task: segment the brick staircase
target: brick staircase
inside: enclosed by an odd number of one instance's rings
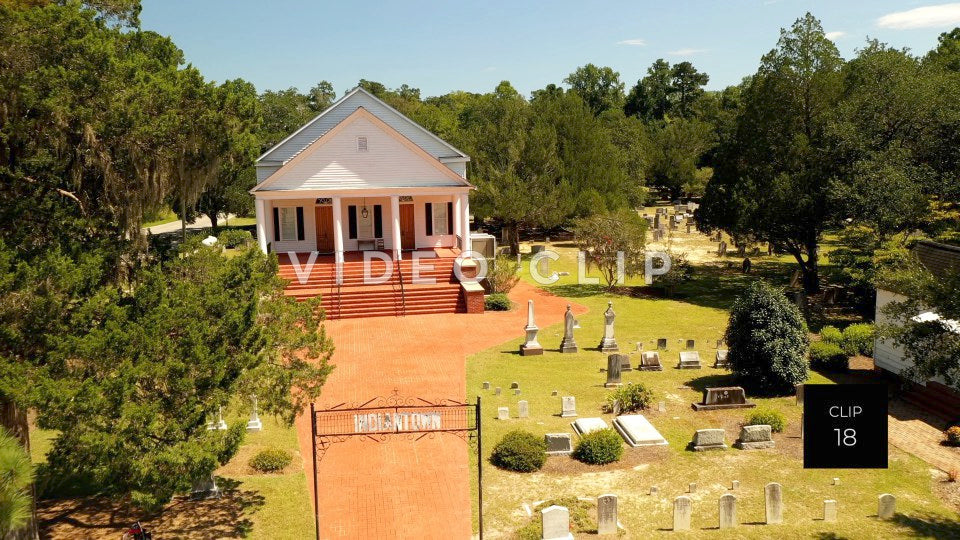
[[[285,290],[285,294],[300,300],[321,296],[321,302],[328,319],[338,319],[435,313],[457,313],[466,311],[460,292],[460,285],[453,272],[454,258],[420,259],[420,274],[417,284],[413,280],[412,261],[408,258],[399,262],[399,270],[394,262],[389,263],[393,269],[389,278],[381,283],[364,283],[364,263],[360,261],[344,261],[342,285],[338,288],[335,277],[335,264],[331,261],[317,261],[305,282],[299,282],[294,266],[285,255],[280,257],[279,276],[290,281]],[[385,263],[377,258],[370,261],[370,275],[375,278],[384,274],[386,269]],[[300,257],[301,267],[305,272],[306,254]],[[433,283],[422,283],[432,278]]]

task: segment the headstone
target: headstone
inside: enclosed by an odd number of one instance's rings
[[[660,361],[659,351],[648,351],[641,354],[641,362],[638,368],[642,371],[662,371],[663,368]]]
[[[227,430],[228,426],[222,416],[222,407],[218,407],[217,421],[213,422],[208,422],[207,426],[207,430]]]
[[[606,429],[610,426],[602,419],[597,417],[593,417],[591,418],[579,418],[571,424],[577,435],[582,436],[588,433],[595,431]]]
[[[665,439],[647,419],[642,415],[636,414],[618,416],[613,420],[613,424],[616,429],[629,446],[633,447],[642,446],[667,445],[668,443]]]
[[[696,482],[692,482],[688,484],[688,493],[695,493],[697,488],[697,484]]]
[[[529,408],[528,401],[524,400],[520,400],[518,403],[518,417],[522,419],[529,417]]]
[[[701,403],[692,404],[693,409],[697,411],[742,408],[752,408],[757,405],[746,400],[745,393],[742,387],[717,387],[713,388],[705,388],[703,395],[703,399]]]
[[[651,486],[649,491],[649,495],[652,496],[656,496],[660,493],[657,486]]]
[[[621,380],[621,362],[618,354],[613,354],[608,356],[607,370],[606,373],[607,377],[604,386],[608,388],[618,387],[622,385]]]
[[[558,391],[556,390],[552,390],[551,392],[551,396],[556,396],[558,395]]]
[[[194,499],[219,499],[222,495],[221,491],[217,485],[215,479],[215,477],[212,473],[209,478],[200,481],[195,483],[191,492],[191,497]]]
[[[718,251],[718,255],[723,257],[726,253],[727,249],[727,243],[723,241],[719,241]]]
[[[778,483],[768,483],[765,487],[764,491],[765,495],[765,510],[766,524],[781,524],[783,520],[782,486]]]
[[[519,383],[515,381],[510,383],[510,389],[518,389],[519,387]]]
[[[540,244],[536,244],[531,246],[531,254],[536,254],[544,251],[545,247],[545,246]]]
[[[658,338],[657,341],[657,349],[662,350],[666,350],[668,346],[668,342],[667,338]]]
[[[566,396],[561,398],[562,406],[561,417],[573,417],[577,416],[576,407],[576,401],[575,397],[571,396]]]
[[[695,340],[691,339],[687,339],[685,343],[685,348],[688,350],[692,350],[696,348],[696,344]]]
[[[692,232],[692,223],[688,222],[686,225],[686,232],[687,234],[691,234]]]
[[[487,390],[489,390],[491,387],[491,383],[488,381],[484,381],[482,384],[482,389]]]
[[[826,522],[836,522],[838,514],[837,500],[824,500],[823,513],[823,520]]]
[[[796,405],[802,406],[804,402],[804,384],[799,384],[795,386],[796,396]]]
[[[494,395],[501,395],[501,387],[495,387],[494,391]]]
[[[569,510],[565,507],[554,505],[542,510],[542,536],[543,540],[559,540],[574,539],[569,529]]]
[[[615,339],[614,332],[615,313],[612,307],[612,301],[608,301],[608,309],[605,311],[604,316],[605,321],[603,338],[598,347],[601,352],[609,353],[610,352],[618,352],[618,346]]]
[[[598,497],[597,502],[598,524],[598,535],[616,535],[618,532],[618,499],[616,495],[612,494],[606,494]]]
[[[896,500],[895,496],[888,494],[881,494],[878,499],[878,519],[890,519],[894,517],[895,512]]]
[[[748,425],[741,427],[739,439],[735,442],[734,447],[745,450],[775,448],[775,443],[772,438],[772,430],[770,425]]]
[[[678,369],[701,369],[702,367],[698,351],[683,351],[679,353],[679,358]]]
[[[517,388],[513,390],[514,395],[516,396],[521,394],[521,390],[518,388]]]
[[[571,454],[573,450],[571,433],[548,433],[544,435],[546,446],[546,451],[547,455],[566,455]]]
[[[534,321],[534,305],[533,300],[528,300],[528,313],[527,324],[524,329],[526,336],[526,342],[520,346],[520,353],[522,356],[535,355],[539,355],[543,354],[543,349],[537,340],[539,330]]]
[[[840,478],[838,477],[834,477],[832,480],[832,485],[837,486],[841,485],[840,484]]]
[[[568,303],[564,317],[564,335],[560,347],[562,353],[578,353],[578,347],[574,338],[574,330],[577,326],[577,322],[573,315],[571,305]]]
[[[507,407],[498,407],[498,417],[497,415],[498,420],[508,420],[509,418],[509,408]]]
[[[621,372],[632,371],[633,369],[631,365],[630,354],[615,354],[615,356],[618,356],[620,360],[620,366]]]
[[[659,212],[654,216],[654,229],[657,230],[661,229],[662,226],[661,215]]]
[[[658,412],[662,412],[660,413],[666,412],[665,402],[661,401],[659,401],[658,404]]]
[[[715,363],[713,367],[719,369],[724,369],[729,368],[728,357],[728,350],[724,349],[717,349],[716,354]]]
[[[692,442],[690,444],[690,448],[695,451],[715,450],[728,448],[725,442],[725,430],[714,428],[708,429],[697,430],[694,435]]]
[[[719,528],[722,529],[737,527],[736,504],[736,496],[728,493],[721,496],[719,502]]]
[[[717,339],[715,348],[719,349],[724,343],[725,342],[723,338],[719,338],[721,339]]]
[[[737,480],[733,480],[731,483],[731,490],[735,490],[739,488],[740,484],[741,483]]]
[[[252,409],[251,414],[246,426],[247,431],[262,431],[263,427],[262,422],[258,415],[258,404],[257,397],[253,395],[252,400]]]
[[[673,531],[688,530],[691,528],[692,507],[692,501],[690,497],[684,496],[677,496],[674,501],[673,526]]]

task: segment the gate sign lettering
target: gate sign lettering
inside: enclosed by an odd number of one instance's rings
[[[379,412],[375,413],[353,414],[354,432],[358,434],[369,433],[400,432],[411,431],[430,431],[443,429],[442,416],[440,412]]]

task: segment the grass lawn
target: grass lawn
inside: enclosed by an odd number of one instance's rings
[[[619,495],[620,520],[629,538],[666,534],[678,538],[698,537],[783,538],[945,537],[959,533],[956,513],[935,497],[929,465],[891,446],[889,470],[803,470],[799,426],[801,410],[793,397],[754,400],[759,406],[782,411],[789,422],[784,433],[775,435],[777,449],[753,451],[691,452],[684,450],[696,429],[724,427],[731,445],[748,410],[694,412],[689,405],[700,400],[702,387],[730,383],[728,371],[711,369],[675,370],[680,339],[695,339],[704,366],[712,365],[716,342],[726,327],[729,304],[750,277],[716,268],[697,267],[697,278],[679,289],[676,299],[655,298],[633,290],[632,294],[610,295],[596,287],[575,285],[576,256],[570,247],[561,248],[562,260],[551,262],[551,269],[572,273],[548,288],[589,308],[575,334],[581,353],[561,354],[557,351],[562,335],[562,324],[540,329],[539,340],[546,350],[543,356],[521,357],[515,352],[522,341],[518,327],[516,339],[467,358],[467,397],[481,394],[483,401],[485,531],[492,537],[511,537],[531,519],[523,506],[561,497],[590,497],[610,492]],[[510,429],[526,429],[538,435],[550,432],[571,432],[570,419],[559,417],[561,396],[576,396],[579,417],[600,416],[610,425],[614,416],[601,413],[600,406],[609,391],[603,387],[606,355],[594,350],[602,337],[603,315],[609,300],[617,313],[616,336],[621,352],[635,352],[639,341],[649,350],[657,338],[667,337],[671,349],[661,354],[664,372],[624,372],[623,382],[643,382],[655,392],[655,401],[665,401],[666,412],[648,411],[644,413],[670,444],[666,447],[627,449],[621,462],[605,466],[588,466],[566,457],[550,457],[542,472],[523,474],[500,471],[487,462],[494,444]],[[737,513],[741,525],[734,533],[717,531],[718,498],[729,489],[731,480],[740,480]],[[785,508],[783,526],[763,526],[763,486],[770,481],[782,483]],[[696,482],[692,532],[672,533],[672,499],[686,493],[689,482]],[[887,492],[897,495],[898,521],[882,522],[875,519],[878,495]],[[777,258],[759,258],[753,269],[781,281],[793,271]],[[839,523],[827,524],[819,520],[824,499],[839,500]],[[515,419],[518,399],[528,400],[532,417],[523,420]],[[505,389],[501,397],[480,389],[483,380]],[[495,420],[498,406],[510,406],[512,421]],[[512,381],[518,381],[523,395],[515,396],[507,389]],[[810,383],[831,382],[820,374],[812,373]],[[650,486],[659,487],[659,496],[648,496]],[[840,486],[830,485],[833,477],[841,477]]]
[[[172,210],[168,208],[163,209],[154,219],[143,223],[142,227],[146,228],[173,222],[178,220],[176,213]]]

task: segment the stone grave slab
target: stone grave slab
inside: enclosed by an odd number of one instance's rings
[[[692,404],[693,409],[697,411],[744,408],[752,408],[757,405],[746,400],[744,389],[741,387],[716,387],[704,389],[703,402]]]
[[[546,455],[568,455],[573,452],[572,435],[568,433],[548,433],[544,435],[546,446]]]
[[[647,419],[643,415],[637,414],[621,415],[615,418],[613,422],[614,426],[626,443],[632,447],[643,446],[665,445],[669,444],[665,439]]]
[[[719,450],[728,449],[728,447],[725,443],[725,429],[702,429],[695,432],[693,439],[688,447],[694,451]]]
[[[565,396],[561,398],[562,408],[561,417],[573,417],[577,416],[576,407],[576,401],[575,397],[571,396]]]
[[[715,363],[713,367],[720,369],[725,369],[729,368],[728,355],[729,351],[725,349],[721,349],[716,351]]]
[[[641,354],[641,362],[637,369],[643,371],[662,371],[663,369],[660,359],[659,352],[655,351],[648,351]]]
[[[677,367],[680,369],[701,369],[702,367],[700,360],[699,351],[683,351],[679,353],[679,362]]]
[[[775,443],[772,438],[772,428],[768,425],[749,425],[747,426],[742,426],[739,438],[733,445],[737,448],[746,450],[759,449],[775,448]]]
[[[606,429],[610,426],[601,418],[597,417],[591,417],[589,418],[579,418],[571,424],[577,435],[582,436],[588,433],[599,430]]]

